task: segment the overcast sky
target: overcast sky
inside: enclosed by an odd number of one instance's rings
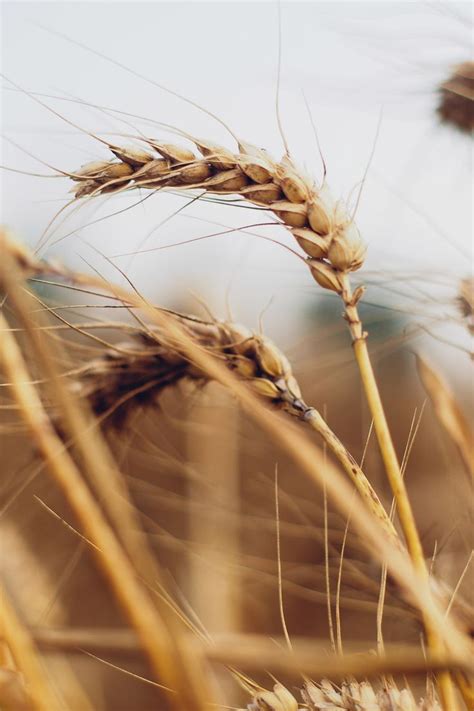
[[[353,193],[366,169],[381,114],[380,134],[358,212],[358,223],[369,246],[366,275],[387,270],[410,276],[417,272],[454,278],[469,271],[471,228],[471,155],[467,139],[439,125],[435,114],[437,85],[446,77],[451,65],[470,58],[471,7],[469,3],[380,2],[283,2],[281,6],[281,112],[284,129],[294,157],[316,176],[321,176],[321,165],[305,102],[305,96],[318,131],[333,193],[346,197]],[[274,110],[278,57],[278,5],[274,2],[110,2],[2,3],[2,72],[21,88],[65,98],[74,98],[166,122],[232,148],[232,140],[223,127],[202,111],[57,35],[61,33],[123,63],[126,67],[194,100],[226,121],[236,134],[278,156],[283,153]],[[272,330],[282,326],[281,311],[291,323],[302,302],[320,295],[300,261],[278,245],[251,236],[235,233],[163,251],[116,259],[152,298],[164,300],[193,288],[211,302],[218,313],[223,313],[227,296],[239,318],[254,325],[260,311],[272,300],[266,318]],[[261,221],[255,212],[203,203],[167,220],[186,202],[182,197],[159,195],[117,216],[88,226],[88,222],[136,203],[138,196],[132,194],[82,207],[51,232],[51,252],[84,269],[80,254],[111,275],[114,271],[90,248],[90,243],[109,256],[131,251],[146,242],[148,248],[186,240],[224,229],[216,224],[237,227]],[[45,97],[41,100],[82,129],[71,126],[4,80],[2,98],[2,164],[27,171],[50,173],[35,157],[57,168],[73,170],[88,160],[104,156],[104,150],[84,131],[133,133],[134,129],[115,114]],[[68,180],[44,179],[6,172],[2,174],[2,218],[25,240],[36,243],[54,213],[66,203]],[[283,229],[259,227],[254,230],[292,244]],[[171,138],[157,127],[152,129],[158,138]],[[136,119],[132,123],[141,130],[145,124]]]

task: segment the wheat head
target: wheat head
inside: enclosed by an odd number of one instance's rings
[[[340,293],[345,289],[342,276],[362,267],[366,249],[353,219],[342,202],[334,200],[325,182],[319,186],[286,155],[278,163],[266,151],[245,142],[239,142],[237,152],[187,135],[201,155],[186,148],[156,141],[150,138],[137,138],[146,144],[146,150],[132,146],[124,147],[108,144],[116,160],[88,162],[69,176],[80,185],[72,189],[76,198],[92,197],[103,194],[143,188],[157,191],[164,189],[185,190],[201,190],[215,195],[237,194],[244,200],[261,208],[272,212],[279,222],[287,227],[307,256],[307,263],[315,280],[324,288]]]
[[[112,411],[116,416],[111,419],[117,425],[138,405],[154,403],[165,388],[184,380],[202,382],[208,379],[205,373],[192,364],[165,333],[155,328],[138,331],[134,342],[120,343],[118,348],[107,349],[76,373],[72,386],[76,394],[87,399],[96,415],[100,416]],[[300,389],[287,358],[267,337],[253,333],[242,326],[227,322],[204,322],[195,317],[188,317],[176,314],[176,318],[197,344],[222,360],[229,369],[233,371],[248,383],[256,393],[295,415],[302,416],[311,410],[301,398]]]
[[[339,686],[326,679],[317,684],[311,681],[306,681],[300,691],[303,703],[301,705],[292,693],[280,683],[275,684],[272,691],[264,690],[257,692],[247,707],[248,711],[298,711],[304,709],[311,711],[440,711],[440,706],[434,691],[431,687],[425,698],[416,700],[411,690],[407,687],[400,689],[392,681],[384,680],[380,688],[376,690],[369,681],[358,682],[354,680],[346,680]]]
[[[467,61],[458,65],[454,68],[450,77],[441,86],[439,90],[439,104],[437,110],[439,116],[443,123],[453,126],[462,132],[471,133],[474,127],[474,109],[473,105],[474,95],[474,61]]]

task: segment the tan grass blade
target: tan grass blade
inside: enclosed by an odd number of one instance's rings
[[[0,589],[0,635],[8,645],[18,668],[24,675],[32,707],[37,711],[62,711],[63,705],[53,689],[40,660],[35,644],[30,634],[18,617],[4,587]]]
[[[432,403],[434,411],[439,422],[457,447],[468,474],[474,477],[474,439],[473,430],[450,388],[441,374],[421,356],[417,353],[416,361],[419,374],[424,387]]]
[[[335,680],[340,680],[347,676],[375,678],[382,674],[403,673],[410,675],[423,675],[426,671],[447,668],[469,670],[470,658],[444,653],[437,656],[426,655],[418,645],[386,644],[384,656],[374,655],[372,651],[361,653],[360,648],[370,649],[373,643],[371,639],[354,643],[346,642],[347,652],[342,656],[336,653],[328,654],[328,639],[293,636],[292,650],[286,649],[284,636],[270,638],[260,635],[240,633],[213,635],[211,646],[202,646],[202,642],[194,637],[188,638],[191,648],[200,649],[205,656],[222,664],[228,660],[252,671],[269,670],[276,674],[287,673],[299,675],[306,673],[313,676],[329,676]],[[140,642],[133,631],[114,628],[65,628],[35,627],[31,632],[37,644],[45,653],[61,651],[74,654],[82,647],[101,655],[132,655],[140,652]]]

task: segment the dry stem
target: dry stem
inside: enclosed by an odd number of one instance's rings
[[[305,418],[309,425],[319,433],[322,438],[336,457],[352,481],[371,512],[381,523],[398,544],[396,545],[401,545],[398,535],[391,520],[380,501],[369,481],[360,467],[342,443],[330,428],[320,413],[316,409],[312,408],[306,413]]]
[[[269,340],[251,333],[234,324],[217,322],[211,325],[200,324],[197,329],[198,319],[188,322],[178,319],[194,339],[220,356],[227,366],[250,383],[256,392],[305,422],[321,436],[340,463],[369,509],[380,521],[388,533],[398,542],[396,530],[373,488],[361,468],[315,408],[307,406],[301,398],[299,389],[285,358]],[[160,333],[156,332],[154,342],[147,334],[141,333],[142,351],[133,348],[133,344],[121,344],[122,350],[130,350],[131,356],[108,351],[87,365],[82,375],[76,376],[75,392],[87,398],[98,416],[110,414],[112,421],[121,423],[125,414],[138,403],[153,403],[160,392],[167,386],[183,379],[206,379],[205,373],[199,371],[176,351],[168,348]]]
[[[37,711],[60,711],[64,708],[53,690],[40,661],[36,646],[30,633],[18,618],[3,586],[0,590],[0,634],[7,643],[18,667],[24,675],[27,682],[30,700]]]
[[[348,276],[346,274],[341,280],[344,286],[341,296],[346,308],[345,317],[352,335],[354,352],[372,417],[382,457],[396,505],[400,522],[411,558],[420,576],[429,582],[429,570],[426,563],[413,512],[391,436],[367,347],[367,335],[363,331],[356,304],[353,299]],[[455,711],[457,704],[451,678],[448,672],[443,672],[438,675],[439,689],[445,711]],[[440,653],[444,646],[436,628],[423,615],[423,620],[429,648],[432,653]]]
[[[285,647],[283,637],[269,638],[259,635],[241,633],[235,634],[213,634],[212,645],[208,645],[193,637],[189,639],[189,644],[208,658],[217,662],[233,664],[253,671],[270,670],[276,674],[288,673],[298,675],[328,676],[335,680],[351,676],[361,679],[378,677],[383,674],[405,673],[409,675],[421,675],[426,672],[450,668],[468,672],[470,666],[469,659],[443,652],[438,655],[427,655],[416,645],[387,644],[385,657],[375,656],[372,651],[360,652],[361,648],[371,649],[372,641],[357,641],[343,656],[328,653],[326,639],[298,637],[292,637],[292,654]],[[32,629],[33,637],[40,648],[46,652],[64,651],[73,654],[84,648],[97,654],[134,655],[140,651],[140,645],[133,631],[110,628],[37,628]]]
[[[419,374],[426,391],[431,400],[435,414],[440,423],[457,447],[469,479],[474,478],[474,432],[450,388],[440,373],[433,368],[425,359],[417,354],[417,365]]]

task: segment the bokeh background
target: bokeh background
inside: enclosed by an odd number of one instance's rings
[[[2,127],[1,220],[29,245],[37,246],[52,218],[69,200],[67,179],[31,176],[69,170],[108,154],[92,134],[109,138],[140,131],[170,141],[173,135],[142,117],[172,125],[233,149],[233,140],[217,120],[170,92],[177,92],[219,116],[238,135],[279,157],[284,153],[275,110],[279,50],[281,54],[279,103],[283,128],[294,158],[318,179],[323,168],[312,124],[316,127],[332,191],[355,204],[361,181],[369,165],[356,220],[369,246],[367,262],[354,279],[369,287],[362,309],[397,448],[402,455],[414,421],[419,425],[406,473],[427,555],[437,546],[440,576],[455,585],[470,550],[472,502],[457,452],[438,425],[415,370],[414,351],[423,352],[440,369],[468,414],[472,407],[471,340],[455,306],[460,280],[470,273],[472,258],[472,154],[468,138],[438,121],[439,87],[455,64],[471,58],[472,7],[466,2],[282,2],[279,10],[274,2],[4,2],[2,6]],[[170,591],[187,598],[210,632],[245,631],[281,635],[276,580],[273,476],[276,462],[280,472],[286,612],[290,633],[328,637],[321,530],[323,497],[315,497],[292,465],[248,423],[216,385],[198,395],[188,390],[166,394],[160,413],[142,414],[113,445],[163,566],[169,571]],[[289,356],[307,401],[319,407],[356,458],[361,458],[370,425],[338,300],[317,287],[296,256],[280,245],[294,246],[282,227],[259,226],[261,214],[234,206],[189,201],[189,197],[164,193],[146,200],[132,193],[98,200],[60,216],[48,230],[46,254],[82,271],[92,269],[125,284],[117,264],[152,302],[202,314],[202,300],[218,318],[231,317],[270,336]],[[1,573],[31,625],[115,626],[123,623],[99,577],[76,538],[38,505],[35,494],[67,518],[67,508],[43,472],[23,488],[36,463],[21,434],[2,437],[2,542],[0,546]],[[154,690],[78,654],[73,661],[101,709],[154,708]],[[346,641],[374,639],[373,595],[352,585],[348,575],[343,594],[352,600],[343,609],[343,631]],[[85,302],[64,290],[41,287],[39,293],[51,303],[72,306],[76,323],[91,317],[91,310],[76,308]],[[418,639],[418,629],[410,620],[401,625],[394,600],[387,614],[386,639]],[[390,500],[375,443],[369,443],[365,468],[386,503]],[[344,522],[330,511],[332,569],[336,569]],[[346,554],[376,582],[377,573],[354,538]],[[142,661],[126,658],[114,663],[147,675]],[[228,229],[234,232],[193,242],[188,241]]]

